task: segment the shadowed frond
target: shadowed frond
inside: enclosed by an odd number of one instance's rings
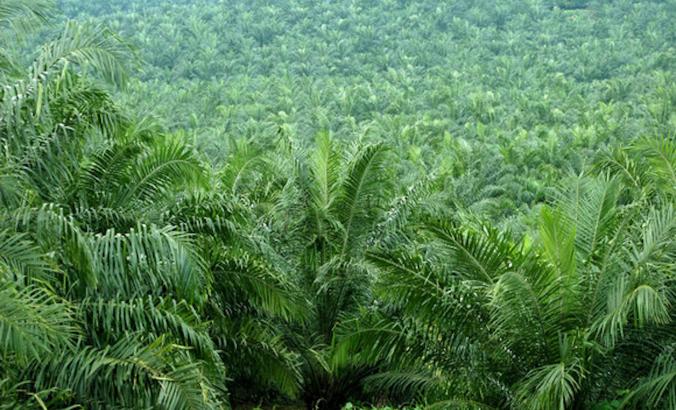
[[[5,230],[0,231],[0,275],[2,279],[15,281],[15,283],[24,285],[34,280],[38,280],[44,282],[53,277],[54,269],[49,263],[48,260],[41,250],[27,238],[27,235]]]
[[[197,374],[197,364],[187,365],[180,360],[181,355],[180,347],[171,344],[161,338],[145,344],[139,335],[132,335],[123,338],[116,343],[103,348],[97,348],[86,346],[76,346],[74,350],[67,349],[33,364],[29,372],[33,375],[36,388],[40,389],[56,387],[71,391],[75,402],[90,406],[113,405],[121,407],[136,408],[154,405],[161,399],[163,403],[171,404],[180,409],[202,409],[217,408],[213,400],[218,396],[204,379]],[[180,375],[179,369],[192,370]]]

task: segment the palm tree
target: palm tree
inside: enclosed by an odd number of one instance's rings
[[[278,152],[287,152],[288,158],[270,158],[255,169],[270,169],[260,186],[269,186],[280,175],[290,175],[289,180],[281,183],[259,211],[255,220],[242,230],[245,237],[237,241],[248,263],[227,261],[228,272],[240,275],[254,268],[272,272],[279,278],[286,278],[296,290],[296,309],[302,312],[298,320],[277,323],[276,332],[282,333],[285,345],[297,355],[300,394],[308,408],[340,408],[351,396],[359,394],[363,377],[371,372],[371,366],[356,365],[349,359],[335,356],[335,329],[340,323],[358,315],[361,307],[371,302],[370,285],[373,272],[365,262],[365,249],[372,243],[388,192],[388,175],[384,167],[384,148],[380,145],[354,146],[342,156],[327,132],[318,134],[314,150],[308,154],[282,141]],[[224,174],[231,183],[232,170]],[[225,260],[232,260],[224,253]],[[235,164],[242,161],[228,161]]]
[[[198,184],[203,171],[187,146],[125,117],[102,88],[96,85],[96,77],[121,85],[125,78],[124,62],[126,46],[105,30],[68,24],[61,35],[41,48],[30,68],[22,74],[14,69],[2,71],[0,136],[3,146],[0,185],[1,212],[0,225],[0,337],[2,344],[0,357],[2,406],[9,408],[66,407],[70,406],[136,408],[222,408],[226,404],[225,369],[204,319],[212,276],[192,236],[162,222],[161,205],[181,186]],[[3,2],[0,16],[44,16],[39,3]]]
[[[412,234],[417,240],[412,244],[402,240],[368,257],[383,270],[377,292],[385,305],[362,322],[358,331],[345,331],[343,351],[358,353],[365,362],[395,365],[395,369],[372,376],[370,381],[381,388],[400,393],[416,393],[441,406],[464,408],[500,407],[545,409],[586,408],[606,400],[621,399],[626,407],[643,403],[655,408],[672,408],[676,395],[673,322],[674,318],[674,233],[676,222],[670,190],[656,191],[649,198],[617,178],[602,176],[576,178],[557,193],[553,204],[542,209],[537,233],[518,238],[481,225],[475,226],[426,218]],[[642,151],[645,162],[659,158],[661,166],[648,167],[650,178],[661,185],[674,156],[648,156]],[[672,152],[661,141],[659,153]],[[637,145],[645,148],[645,140]]]

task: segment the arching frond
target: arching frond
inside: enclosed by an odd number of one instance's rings
[[[24,33],[33,29],[35,21],[43,22],[50,18],[53,11],[53,0],[3,0],[0,4],[0,27],[5,26],[10,26],[16,34]]]
[[[486,235],[481,233],[456,227],[449,223],[441,221],[432,221],[425,224],[424,228],[432,234],[439,242],[439,249],[453,262],[452,269],[459,277],[481,284],[490,285],[503,273],[509,271],[512,267],[518,248],[507,235],[500,234],[497,230],[487,228]]]
[[[623,402],[624,406],[630,408],[643,406],[656,409],[668,409],[676,407],[676,357],[674,351],[674,343],[670,346],[666,346],[663,352],[656,358],[648,376],[642,378]]]
[[[315,150],[310,160],[310,166],[314,179],[309,191],[312,197],[312,202],[315,208],[320,212],[325,212],[329,210],[336,199],[338,189],[340,158],[328,132],[322,132],[317,135],[315,145]]]
[[[0,347],[1,351],[0,360],[11,357],[24,364],[29,360],[39,360],[54,351],[67,348],[74,340],[78,332],[78,327],[76,323],[72,306],[66,302],[58,299],[47,291],[40,288],[30,287],[18,290],[13,286],[4,281],[0,281]]]
[[[96,73],[112,83],[121,86],[125,85],[127,78],[126,64],[131,54],[129,47],[115,34],[104,28],[79,25],[74,22],[68,22],[63,32],[54,40],[44,46],[33,64],[31,76],[35,79],[41,78],[66,64],[77,66],[82,70],[93,69]]]
[[[213,366],[220,367],[220,361],[217,357],[215,347],[207,332],[207,323],[202,321],[198,312],[185,301],[166,300],[161,298],[148,297],[128,300],[122,299],[86,299],[78,304],[78,309],[92,338],[102,345],[117,338],[117,335],[128,333],[140,333],[171,337],[183,346],[191,349],[205,361],[210,361]]]
[[[243,292],[246,299],[263,312],[274,317],[279,317],[290,320],[304,317],[307,313],[301,300],[296,297],[292,283],[283,275],[276,271],[261,260],[252,255],[238,253],[230,255],[224,255],[213,268],[214,272],[214,289],[226,297],[235,292]]]
[[[608,238],[611,238],[619,223],[617,207],[617,203],[620,192],[620,185],[616,179],[607,179],[602,177],[595,179],[575,178],[569,188],[565,189],[557,194],[557,205],[561,208],[563,217],[567,225],[576,227],[576,247],[578,251],[578,259],[582,264],[590,263],[601,256],[603,249],[608,246]]]
[[[181,353],[178,346],[169,344],[162,338],[146,343],[138,336],[129,336],[112,345],[102,348],[97,348],[86,346],[77,346],[72,350],[66,349],[43,360],[35,362],[30,371],[35,381],[35,387],[39,389],[56,387],[70,391],[74,402],[91,406],[112,405],[135,408],[155,405],[158,401],[181,408],[192,408],[201,409],[218,408],[215,402],[218,395],[205,379],[199,376],[198,364],[187,364],[181,360]]]
[[[357,248],[359,244],[363,243],[365,233],[369,232],[373,224],[374,213],[383,197],[387,192],[387,174],[383,167],[385,147],[381,145],[372,145],[359,150],[355,156],[351,159],[347,173],[341,187],[340,196],[334,205],[335,212],[338,216],[344,230],[343,235],[342,247],[343,253],[348,253]]]
[[[223,318],[214,321],[213,336],[225,359],[231,367],[235,377],[249,383],[254,382],[277,390],[294,397],[298,394],[301,378],[299,356],[286,343],[278,327],[268,321],[252,318],[241,320],[231,320]]]
[[[563,410],[569,407],[580,387],[580,381],[584,374],[584,369],[577,363],[568,364],[564,363],[557,363],[541,367],[530,372],[518,389],[517,394],[519,401],[526,409],[551,410]]]
[[[665,193],[669,193],[674,194],[676,190],[676,144],[672,138],[665,137],[647,138],[640,139],[631,146],[630,150],[634,152],[643,160],[647,163],[648,171],[654,179],[657,188]]]
[[[164,142],[159,142],[144,153],[131,167],[128,172],[127,184],[115,198],[114,205],[120,207],[128,206],[136,201],[145,202],[157,200],[160,195],[170,188],[174,187],[181,183],[203,181],[202,169],[199,163],[187,146],[180,142],[171,140]]]
[[[210,272],[206,268],[204,261],[195,249],[192,237],[171,227],[162,228],[151,226],[140,225],[124,235],[111,230],[104,235],[98,235],[91,239],[94,252],[98,282],[97,295],[104,296],[124,295],[130,298],[149,294],[160,295],[166,292],[182,299],[199,305],[204,302],[210,290],[212,280]]]
[[[33,243],[27,239],[27,235],[6,230],[0,231],[0,278],[6,280],[11,280],[15,283],[24,285],[35,280],[45,282],[52,278],[55,269],[48,262],[48,260],[41,250]]]
[[[80,281],[80,285],[86,284],[92,286],[97,283],[93,250],[88,237],[82,231],[73,217],[68,215],[54,203],[48,203],[36,209],[28,207],[19,208],[10,214],[10,219],[14,222],[16,231],[29,233],[36,244],[45,249],[62,249],[58,256],[58,261],[70,267],[68,271],[76,281]]]

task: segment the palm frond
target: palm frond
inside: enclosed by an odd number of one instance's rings
[[[661,354],[657,356],[648,376],[642,378],[623,402],[623,406],[630,407],[636,406],[639,407],[643,406],[656,409],[668,409],[676,407],[676,359],[674,353],[674,344],[667,346]]]
[[[25,33],[34,29],[34,25],[35,21],[44,22],[50,17],[53,10],[53,0],[33,0],[29,1],[21,0],[4,0],[0,5],[0,27],[5,26],[11,26],[12,30],[18,34]]]
[[[214,408],[213,394],[204,394],[207,385],[203,378],[197,378],[194,370],[196,365],[174,365],[174,361],[181,355],[178,347],[167,343],[161,337],[147,344],[137,335],[132,335],[122,339],[114,344],[101,349],[88,346],[77,346],[72,350],[66,349],[33,364],[29,372],[34,377],[36,389],[53,388],[68,389],[76,402],[93,406],[108,405],[137,408],[157,403],[159,399],[182,408]],[[179,368],[188,369],[182,366],[188,366],[190,378],[186,379],[184,374],[177,373]],[[197,407],[180,406],[187,403]]]
[[[672,194],[676,191],[676,143],[670,137],[662,137],[660,138],[643,138],[634,143],[630,148],[631,151],[647,162],[647,168],[653,178],[658,189]]]
[[[14,356],[17,361],[24,364],[29,360],[39,360],[54,351],[65,348],[74,341],[78,331],[72,307],[66,302],[58,299],[43,288],[29,287],[19,290],[2,280],[0,284],[0,347],[2,351],[2,357]]]
[[[580,387],[580,380],[583,376],[583,368],[577,363],[568,364],[562,363],[557,363],[543,366],[530,372],[519,386],[517,393],[518,400],[525,409],[552,410],[562,410],[569,407],[573,401],[576,393]]]
[[[383,168],[385,159],[384,154],[386,148],[382,145],[372,145],[359,150],[349,163],[349,167],[341,187],[340,196],[334,204],[334,212],[338,216],[344,230],[342,244],[343,253],[348,253],[356,249],[359,243],[363,243],[365,233],[369,232],[374,223],[375,213],[381,203],[383,196],[387,194],[387,173]]]
[[[131,54],[130,48],[115,34],[104,28],[79,25],[74,22],[68,22],[59,37],[44,46],[33,64],[31,76],[35,79],[42,78],[52,72],[66,64],[74,65],[85,71],[91,69],[107,80],[116,85],[123,86],[127,80],[126,64]]]
[[[49,281],[53,276],[55,269],[49,263],[47,258],[35,244],[28,240],[27,235],[5,230],[0,232],[0,273],[3,279],[12,281],[15,283],[24,285],[35,280],[40,281],[44,283]]]
[[[302,302],[296,298],[293,285],[285,276],[276,271],[261,260],[252,255],[240,253],[225,256],[213,267],[216,290],[225,295],[231,294],[238,290],[244,293],[246,299],[263,312],[274,317],[280,317],[287,320],[301,318],[307,315]]]
[[[314,177],[310,190],[313,206],[320,212],[326,212],[331,208],[333,201],[337,199],[337,195],[339,179],[339,169],[340,163],[338,155],[328,132],[322,132],[317,135],[315,145],[315,150],[311,158],[310,166]]]
[[[115,205],[121,207],[127,206],[135,201],[147,202],[155,200],[167,190],[182,183],[203,181],[202,169],[200,164],[186,145],[178,141],[168,141],[153,145],[132,167],[128,178],[128,184],[115,199]]]
[[[576,227],[576,247],[578,251],[578,258],[581,264],[593,263],[600,255],[608,244],[606,239],[611,237],[619,222],[617,207],[617,203],[620,192],[620,186],[617,180],[602,177],[595,179],[577,178],[569,185],[571,187],[557,193],[557,204],[560,208],[567,224]]]
[[[461,278],[488,285],[492,284],[502,273],[509,271],[512,267],[518,246],[511,241],[508,235],[501,234],[495,229],[486,228],[485,234],[469,229],[459,228],[450,223],[442,221],[431,221],[424,224],[424,229],[431,233],[439,242],[439,248],[449,260],[453,261],[452,270]]]
[[[166,292],[175,295],[177,299],[183,299],[198,305],[204,302],[212,283],[211,273],[207,269],[203,260],[195,248],[192,236],[170,227],[160,227],[140,225],[124,235],[111,230],[104,235],[96,235],[92,240],[98,279],[97,294],[111,296],[122,294],[130,298],[148,294],[159,295]]]

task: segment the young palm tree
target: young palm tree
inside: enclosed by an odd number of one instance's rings
[[[296,290],[298,310],[302,312],[301,319],[277,324],[276,331],[284,335],[283,342],[297,355],[300,395],[309,408],[339,408],[353,395],[359,394],[363,377],[371,372],[371,366],[356,365],[349,359],[335,356],[335,329],[341,322],[349,320],[359,313],[360,307],[371,302],[370,288],[373,272],[365,262],[365,251],[373,240],[388,192],[388,176],[384,166],[384,148],[379,145],[354,147],[342,157],[328,133],[319,133],[313,152],[308,155],[283,143],[279,151],[288,153],[291,160],[268,160],[267,165],[272,171],[267,175],[290,175],[288,182],[283,182],[268,204],[260,210],[258,219],[249,227],[245,239],[239,241],[249,263],[228,262],[228,269],[238,275],[251,270],[251,266],[270,271],[280,278],[287,278]],[[233,181],[228,170],[225,181]]]

